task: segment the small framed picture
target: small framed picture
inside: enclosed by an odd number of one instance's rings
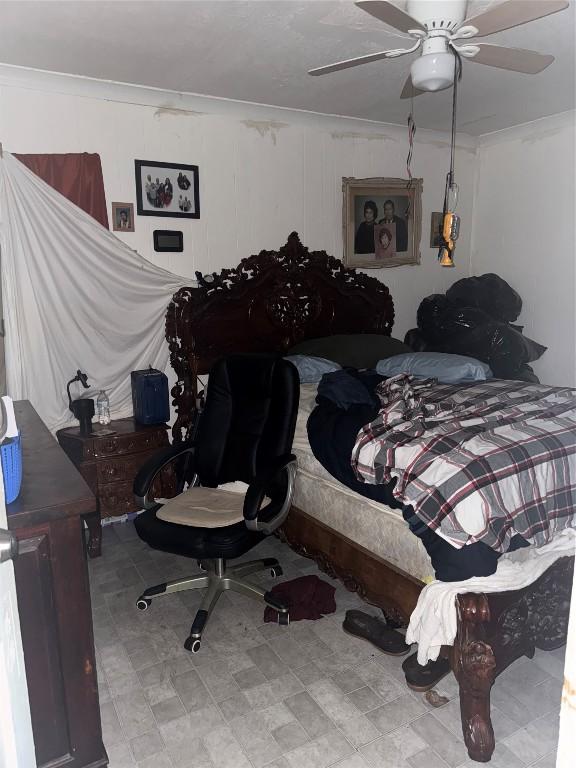
[[[343,178],[343,215],[344,263],[350,267],[377,268],[419,264],[420,258],[422,179],[407,180],[395,178]]]
[[[137,198],[137,215],[189,218],[200,218],[200,207],[198,166],[150,161],[135,160],[135,170]]]
[[[438,248],[442,245],[443,212],[433,212],[431,215],[430,244],[430,248]]]
[[[132,203],[112,202],[112,213],[113,231],[134,232],[134,207]]]

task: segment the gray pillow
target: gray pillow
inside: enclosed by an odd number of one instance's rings
[[[331,373],[340,369],[341,366],[327,359],[299,354],[286,356],[284,359],[288,360],[294,364],[298,371],[301,384],[318,383],[325,373]]]
[[[374,368],[379,360],[396,355],[411,352],[411,348],[400,341],[391,337],[379,334],[340,334],[331,336],[305,340],[297,344],[288,351],[289,356],[298,354],[321,357],[333,361],[343,367],[364,368]]]
[[[475,381],[483,381],[492,378],[492,371],[487,364],[470,357],[447,353],[425,352],[413,352],[382,360],[377,364],[376,369],[379,374],[389,377],[402,373],[411,374],[418,378],[434,378],[443,383],[463,383]]]

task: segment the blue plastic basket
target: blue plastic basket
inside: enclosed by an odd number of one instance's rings
[[[22,452],[20,434],[15,438],[9,439],[0,446],[0,455],[2,466],[6,504],[9,504],[17,498],[20,491],[22,476]]]

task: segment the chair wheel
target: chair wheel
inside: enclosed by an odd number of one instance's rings
[[[141,597],[136,602],[136,606],[140,611],[144,611],[147,610],[151,603],[151,600],[147,598]]]
[[[283,575],[283,570],[281,566],[277,565],[278,566],[273,566],[270,570],[270,576],[273,578],[278,578],[278,577]]]
[[[207,569],[204,565],[202,560],[198,559],[197,562],[197,564],[200,570],[206,572],[207,570]]]
[[[199,652],[201,647],[201,640],[197,638],[193,638],[189,636],[186,640],[184,644],[185,649],[189,651],[194,654]]]
[[[288,612],[284,612],[280,613],[279,611],[277,621],[280,626],[288,626],[290,622],[290,617]]]

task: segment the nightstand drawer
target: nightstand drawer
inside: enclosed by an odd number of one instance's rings
[[[127,481],[99,483],[98,488],[98,495],[101,517],[117,516],[141,510],[136,503],[133,491],[133,477],[129,477]],[[170,497],[175,493],[175,477],[171,468],[166,468],[154,481],[151,495],[157,498]]]
[[[148,454],[139,453],[121,458],[100,459],[96,464],[97,479],[99,488],[108,483],[112,483],[121,481],[128,482],[132,482],[137,472],[148,458],[154,454],[151,452]]]
[[[99,458],[109,456],[116,456],[140,452],[168,445],[168,440],[165,427],[161,429],[153,429],[132,434],[123,434],[113,435],[106,437],[94,437],[92,441],[92,449],[94,458]]]
[[[118,516],[138,510],[133,493],[132,482],[117,482],[99,485],[98,493],[101,517]]]

